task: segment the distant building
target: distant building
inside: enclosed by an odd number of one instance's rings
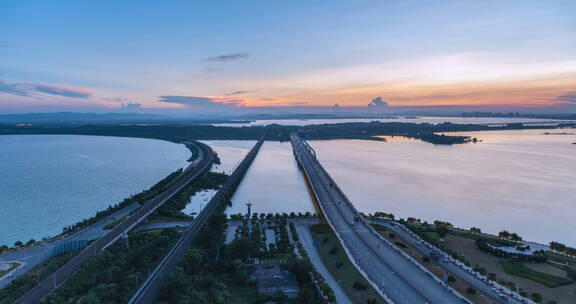
[[[269,296],[273,296],[280,292],[284,293],[289,298],[297,298],[299,293],[299,286],[294,276],[287,270],[283,269],[284,264],[258,264],[248,266],[249,280],[256,281],[258,294]]]

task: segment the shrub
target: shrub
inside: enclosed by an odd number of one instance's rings
[[[398,247],[406,249],[404,248],[408,248],[407,247],[404,243],[397,241],[395,242],[395,243]]]
[[[334,254],[338,252],[339,248],[337,246],[334,246],[329,250],[329,254]]]
[[[360,282],[356,281],[355,280],[352,286],[354,286],[352,287],[358,290],[366,290],[367,288],[368,287],[364,284]]]

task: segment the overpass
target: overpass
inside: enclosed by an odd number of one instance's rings
[[[202,151],[203,158],[198,163],[193,163],[183,171],[183,174],[175,181],[163,192],[149,201],[143,203],[143,206],[105,235],[95,241],[76,255],[65,264],[25,293],[14,302],[16,304],[38,303],[52,291],[59,286],[79,269],[84,263],[104,249],[111,245],[157,210],[161,206],[197,177],[210,168],[214,158],[214,153],[210,147],[200,142],[195,143]]]
[[[314,150],[294,133],[290,135],[295,156],[306,177],[324,217],[335,233],[352,262],[376,290],[391,304],[423,304],[428,303],[457,304],[471,303],[448,285],[437,278],[411,258],[382,237],[366,222],[334,181],[325,170],[317,159]]]
[[[168,279],[170,274],[175,268],[201,230],[216,211],[220,211],[226,206],[226,202],[231,198],[257,154],[264,141],[263,136],[254,146],[239,164],[217,193],[212,198],[206,206],[201,211],[198,216],[186,230],[178,241],[171,249],[157,266],[147,279],[139,288],[129,302],[129,304],[150,304],[155,303],[162,290],[163,285]]]

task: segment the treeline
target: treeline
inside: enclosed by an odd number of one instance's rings
[[[176,231],[165,229],[158,235],[152,232],[130,233],[127,244],[117,243],[93,258],[61,286],[40,303],[47,304],[107,303],[127,303],[140,284],[147,279],[149,272],[160,260],[179,236]]]
[[[136,233],[130,233],[126,244],[121,241],[105,250],[82,266],[79,271],[63,285],[53,292],[42,303],[124,303],[128,301],[137,287],[148,277],[149,272],[160,260],[179,236],[175,230],[161,230],[161,232],[156,231]],[[188,185],[174,197],[164,204],[164,211],[158,210],[153,216],[161,212],[176,214],[190,201],[190,197],[198,190],[217,187],[228,177],[224,174],[207,172]],[[35,277],[32,283],[28,280],[9,288],[14,299],[35,285]],[[51,273],[65,263],[50,263],[56,265],[50,268],[46,275]],[[160,187],[165,186],[170,182],[166,179],[156,185]],[[30,273],[23,276],[25,278],[34,274]],[[135,197],[147,198],[149,197],[136,195]]]
[[[134,203],[142,204],[158,195],[168,188],[169,184],[179,176],[183,169],[178,169],[170,174],[147,190],[145,190],[137,194],[133,195],[114,205],[110,205],[107,209],[97,212],[96,215],[88,219],[85,219],[75,224],[63,228],[63,232],[68,234],[82,229],[93,224],[99,220],[112,214]]]
[[[448,136],[434,135],[434,133],[472,131],[515,129],[526,129],[545,128],[536,126],[524,127],[518,124],[499,127],[489,127],[480,125],[443,123],[444,124],[384,122],[372,122],[370,123],[345,123],[299,126],[286,126],[274,124],[265,126],[235,127],[229,127],[205,125],[168,124],[142,126],[114,124],[106,125],[40,125],[20,126],[8,124],[0,125],[0,134],[64,134],[97,135],[131,137],[163,139],[180,143],[196,139],[205,140],[258,140],[262,134],[266,134],[266,140],[288,141],[290,132],[298,132],[307,139],[367,139],[374,140],[376,136],[385,135],[410,136],[434,143],[447,144],[462,143],[466,140],[458,136]]]
[[[550,244],[549,245],[552,250],[563,253],[567,255],[573,256],[576,257],[576,248],[570,247],[564,244],[557,242],[550,242]]]
[[[157,217],[179,217],[185,219],[191,219],[191,216],[182,213],[182,211],[190,201],[192,196],[200,190],[213,189],[217,189],[225,182],[228,177],[228,175],[221,173],[205,172],[182,190],[168,202],[161,206],[155,214],[151,216],[151,220]]]
[[[227,228],[227,221],[222,209],[210,218],[207,226],[203,228],[199,236],[170,277],[162,292],[160,300],[160,304],[201,303],[225,304],[264,303],[271,300],[280,303],[286,302],[286,296],[281,293],[271,296],[257,295],[255,283],[249,280],[249,260],[253,258],[269,258],[279,255],[288,256],[286,266],[295,276],[301,288],[298,299],[299,303],[319,304],[325,302],[324,298],[319,294],[314,284],[318,279],[313,277],[313,272],[310,263],[294,256],[294,249],[289,242],[286,218],[254,214],[251,219],[243,219],[243,224],[237,228],[235,238],[229,245],[225,244],[225,232]],[[266,249],[266,242],[265,229],[274,229],[276,241],[276,246]]]
[[[480,238],[475,241],[475,243],[478,249],[491,255],[496,256],[507,258],[507,259],[520,260],[532,262],[545,262],[546,258],[544,255],[536,253],[534,254],[525,254],[508,252],[490,245],[489,240],[482,238]]]
[[[429,133],[422,133],[410,134],[410,133],[405,136],[407,137],[417,139],[434,144],[443,145],[461,144],[471,142],[477,142],[478,140],[477,138],[473,138],[469,136],[451,136],[443,134]]]
[[[69,252],[52,258],[44,263],[35,267],[26,273],[15,279],[3,288],[0,289],[0,304],[7,304],[11,303],[30,289],[35,286],[38,282],[43,280],[63,265],[78,252]]]

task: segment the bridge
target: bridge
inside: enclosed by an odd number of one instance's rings
[[[362,217],[317,159],[314,150],[294,132],[290,136],[295,157],[303,171],[324,217],[335,233],[351,261],[376,290],[391,304],[423,304],[428,303],[457,304],[471,303],[448,285],[440,280],[415,261],[378,234]]]
[[[202,159],[198,162],[193,163],[183,171],[176,181],[172,182],[168,188],[160,194],[152,199],[143,203],[142,207],[140,208],[130,216],[105,235],[95,241],[76,255],[65,264],[43,280],[37,285],[18,298],[14,303],[19,304],[38,303],[52,291],[59,286],[79,269],[84,263],[104,249],[113,244],[124,235],[138,225],[161,206],[175,195],[183,188],[211,167],[214,157],[214,153],[210,147],[200,142],[194,142],[202,151]]]
[[[150,304],[155,303],[162,290],[163,285],[168,279],[171,272],[176,268],[177,264],[183,257],[193,241],[212,215],[217,211],[226,206],[226,202],[231,198],[257,154],[264,141],[263,136],[254,146],[239,164],[217,193],[212,198],[206,206],[201,211],[198,216],[186,230],[182,236],[157,266],[148,278],[140,287],[129,302],[129,304]]]

